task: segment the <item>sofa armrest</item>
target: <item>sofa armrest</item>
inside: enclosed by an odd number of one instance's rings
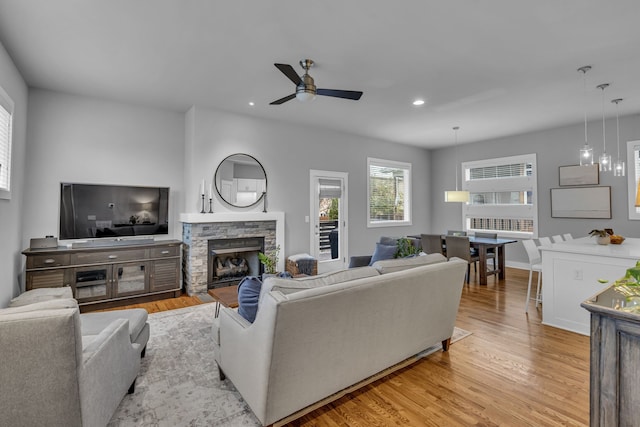
[[[369,255],[365,255],[367,256],[352,256],[350,259],[349,268],[368,266],[371,260],[371,256]]]
[[[82,352],[82,366],[80,370],[80,391],[83,425],[106,425],[137,376],[140,368],[139,344],[131,344],[128,321],[124,319],[117,319],[104,328]]]

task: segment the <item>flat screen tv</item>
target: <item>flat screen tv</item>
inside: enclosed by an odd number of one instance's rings
[[[150,187],[115,185],[108,185],[73,183],[60,183],[60,226],[59,239],[74,239],[117,238],[123,236],[148,236],[168,234],[169,187]]]

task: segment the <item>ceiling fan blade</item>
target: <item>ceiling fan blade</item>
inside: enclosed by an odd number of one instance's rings
[[[281,64],[275,63],[274,65],[293,82],[296,86],[300,84],[302,81],[300,77],[295,71],[291,65],[287,64]]]
[[[335,97],[354,100],[359,100],[363,93],[364,92],[358,91],[337,90],[331,89],[317,89],[317,95],[319,95]]]
[[[277,100],[270,103],[270,105],[278,105],[283,104],[283,103],[293,99],[296,97],[296,93],[292,94]]]

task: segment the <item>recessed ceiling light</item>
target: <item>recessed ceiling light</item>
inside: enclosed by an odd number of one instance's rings
[[[250,101],[249,104],[249,106],[255,106],[255,103],[252,101]]]
[[[413,105],[416,106],[420,106],[424,104],[425,102],[425,101],[421,99],[417,99],[413,101]]]

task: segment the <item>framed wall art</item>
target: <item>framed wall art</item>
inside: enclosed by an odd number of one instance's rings
[[[578,165],[562,166],[559,167],[559,185],[562,186],[595,185],[599,184],[599,164],[590,165],[582,166]]]
[[[551,216],[554,218],[590,218],[611,219],[611,186],[600,186],[598,187],[555,188],[551,188]]]

